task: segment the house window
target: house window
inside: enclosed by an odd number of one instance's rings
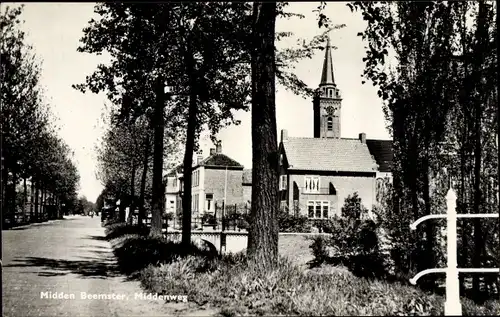
[[[328,131],[333,131],[333,121],[332,117],[328,117],[327,122],[327,127]]]
[[[287,188],[287,175],[280,175],[279,191],[280,190],[286,190]]]
[[[200,176],[199,170],[197,170],[192,173],[192,187],[196,187],[199,186]]]
[[[212,211],[212,206],[213,194],[206,194],[206,210],[208,211]]]
[[[199,186],[200,176],[200,172],[198,169],[195,173],[195,186]]]
[[[308,216],[309,218],[318,219],[325,219],[329,218],[330,202],[328,201],[308,201]]]
[[[305,191],[303,192],[308,193],[318,193],[320,188],[320,180],[319,176],[305,176],[305,187],[304,185]]]

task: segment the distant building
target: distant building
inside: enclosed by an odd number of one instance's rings
[[[181,199],[182,185],[183,167],[182,163],[168,172],[164,178],[165,192],[165,212],[177,214],[181,211]]]
[[[292,212],[300,213],[314,219],[330,218],[334,215],[339,215],[345,199],[349,195],[357,192],[366,208],[371,209],[373,204],[377,204],[377,181],[386,178],[392,178],[391,172],[392,162],[392,140],[368,140],[365,133],[360,133],[358,138],[342,138],[340,134],[340,119],[342,107],[340,91],[335,84],[330,44],[328,39],[320,85],[313,100],[314,122],[313,137],[288,137],[288,130],[282,130],[279,148],[280,154],[280,174],[279,191],[281,207],[286,207]]]
[[[207,213],[215,213],[215,204],[221,206],[224,201],[226,205],[234,205],[244,203],[244,194],[242,182],[244,166],[222,153],[222,144],[220,140],[215,148],[210,149],[210,155],[206,158],[200,155],[197,158],[196,164],[193,165],[192,176],[192,205],[191,205],[193,217],[197,217]],[[183,177],[183,166],[181,165],[168,172],[165,178],[166,192],[166,211],[170,212],[182,210]]]

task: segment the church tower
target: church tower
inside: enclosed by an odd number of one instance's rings
[[[334,78],[333,65],[331,51],[330,39],[328,35],[321,80],[313,101],[314,121],[314,138],[341,138],[340,132],[341,96],[340,92],[335,83]]]

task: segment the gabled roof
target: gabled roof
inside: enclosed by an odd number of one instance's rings
[[[243,169],[242,183],[243,185],[252,184],[252,169],[245,169],[244,171]]]
[[[393,152],[393,140],[368,140],[367,138],[366,142],[370,152],[373,156],[379,166],[379,172],[392,172]]]
[[[182,163],[180,164],[168,171],[165,177],[170,177],[175,176],[179,173],[183,174],[183,165]]]
[[[377,167],[374,158],[372,158],[367,145],[363,143],[358,139],[314,138],[301,138],[289,137],[283,144],[286,157],[289,165],[289,169],[296,170],[327,171],[350,172],[375,172]]]
[[[197,166],[208,166],[215,167],[220,166],[221,168],[224,167],[235,167],[243,169],[243,165],[232,159],[226,155],[221,153],[216,153],[204,159],[198,164],[194,165]]]

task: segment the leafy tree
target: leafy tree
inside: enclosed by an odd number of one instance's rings
[[[1,75],[0,86],[0,92],[2,100],[2,110],[0,114],[2,138],[1,146],[2,160],[2,186],[1,190],[2,208],[9,216],[10,223],[13,224],[18,207],[25,211],[28,197],[27,180],[31,180],[31,188],[32,204],[31,219],[39,220],[38,213],[39,199],[42,207],[41,213],[43,218],[47,218],[49,210],[52,217],[61,215],[53,215],[53,207],[59,208],[63,201],[74,197],[78,181],[78,173],[69,159],[70,153],[63,141],[55,136],[55,128],[49,124],[51,115],[44,101],[43,91],[39,84],[40,68],[31,46],[25,43],[24,34],[19,28],[22,23],[20,18],[23,6],[15,8],[6,7],[0,16],[1,47],[0,70]],[[18,200],[17,186],[21,178],[23,182],[23,198]]]
[[[484,207],[481,194],[490,182],[481,183],[486,169],[480,168],[484,154],[483,137],[491,141],[492,132],[498,130],[490,120],[489,131],[484,128],[486,108],[491,113],[498,111],[493,107],[489,107],[485,99],[478,96],[494,96],[492,84],[480,79],[487,74],[492,77],[495,72],[496,58],[491,57],[494,25],[491,19],[494,9],[483,2],[476,4],[434,1],[418,2],[355,2],[348,4],[351,8],[360,10],[368,24],[366,30],[360,34],[368,45],[365,60],[366,66],[363,76],[379,88],[379,95],[385,102],[384,110],[394,139],[394,203],[392,219],[398,222],[391,225],[393,241],[399,241],[398,252],[399,269],[404,272],[434,267],[437,261],[436,233],[434,224],[430,222],[424,226],[425,242],[421,233],[413,235],[405,229],[410,222],[424,215],[434,212],[442,213],[442,209],[433,210],[433,202],[441,198],[431,196],[433,183],[438,186],[446,174],[459,174],[459,208],[464,213],[472,207],[475,213]],[[479,264],[479,255],[483,251],[481,231],[476,221],[475,231],[475,264]],[[466,223],[462,227],[462,250],[466,252],[471,229]],[[466,26],[466,18],[470,13],[476,20],[475,27]],[[396,56],[397,64],[387,68],[387,59],[392,54]],[[447,190],[435,191],[436,195],[442,195]],[[458,156],[448,155],[456,151],[460,160],[456,163]],[[497,168],[488,163],[490,171]],[[467,186],[472,181],[474,189]],[[447,168],[447,173],[443,173],[443,168]]]

